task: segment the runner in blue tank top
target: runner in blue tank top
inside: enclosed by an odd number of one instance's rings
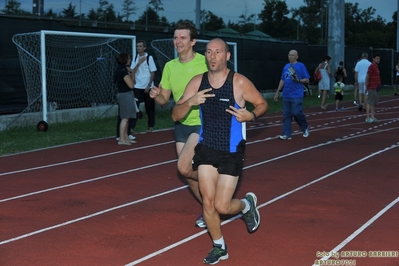
[[[242,212],[248,232],[252,233],[257,229],[260,223],[260,214],[256,207],[257,201],[256,195],[252,192],[247,193],[243,199],[232,199],[243,167],[246,136],[245,132],[246,128],[245,124],[250,121],[254,122],[256,118],[264,114],[268,108],[267,103],[251,81],[241,74],[230,71],[227,67],[227,61],[231,58],[227,43],[221,39],[217,38],[208,42],[205,54],[208,67],[208,72],[196,76],[189,82],[184,93],[172,112],[172,117],[175,122],[186,116],[192,106],[199,106],[201,122],[200,136],[193,159],[193,169],[198,169],[198,182],[203,201],[203,214],[210,235],[213,241],[213,248],[205,258],[203,262],[207,264],[215,264],[228,258],[227,248],[222,234],[220,222],[220,214],[227,215],[233,215]],[[245,108],[246,102],[252,103],[255,108],[252,112]]]

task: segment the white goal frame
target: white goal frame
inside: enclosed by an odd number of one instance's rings
[[[58,31],[46,30],[42,30],[38,33],[40,33],[40,62],[38,62],[41,67],[41,81],[42,113],[42,117],[43,121],[47,122],[48,117],[47,116],[48,112],[47,91],[47,81],[46,60],[47,62],[46,53],[46,35],[74,36],[79,37],[79,36],[86,37],[95,37],[110,38],[127,39],[131,39],[132,43],[131,48],[132,46],[132,51],[123,51],[125,52],[129,52],[133,55],[136,54],[136,36],[134,35],[105,34],[97,33],[80,32]],[[29,51],[24,47],[16,43],[19,49],[23,50],[25,53],[29,54]],[[35,60],[39,60],[35,57],[34,58]],[[22,36],[23,34],[17,34]]]

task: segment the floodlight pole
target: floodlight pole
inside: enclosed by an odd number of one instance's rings
[[[196,0],[196,27],[198,31],[199,33],[200,31],[200,26],[201,10],[201,0]]]
[[[345,9],[345,0],[329,0],[328,3],[328,35],[328,54],[332,59],[330,65],[331,70],[335,69],[338,65],[338,61],[345,61],[345,38],[340,37],[345,35],[345,13],[340,11]],[[330,88],[333,88],[334,79],[330,79]]]
[[[397,36],[397,42],[396,51],[399,52],[399,18],[398,20],[399,16],[399,0],[397,0],[397,34],[396,32]]]

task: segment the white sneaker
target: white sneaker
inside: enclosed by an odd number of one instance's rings
[[[116,140],[119,141],[120,139],[120,137],[117,137]]]
[[[308,128],[304,131],[303,136],[305,138],[307,138],[309,135],[309,129]]]
[[[135,140],[137,138],[135,136],[131,135],[128,136],[130,140]]]
[[[291,136],[281,135],[278,137],[282,140],[290,140],[293,138]]]

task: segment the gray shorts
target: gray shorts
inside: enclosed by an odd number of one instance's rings
[[[199,134],[201,126],[200,125],[194,126],[188,126],[183,124],[179,122],[175,122],[175,128],[174,132],[175,136],[175,141],[178,142],[186,143],[187,140],[192,133],[196,133]]]
[[[378,92],[374,89],[372,90],[367,90],[366,94],[367,96],[367,104],[374,105],[374,106],[378,104],[379,96],[378,97]]]

